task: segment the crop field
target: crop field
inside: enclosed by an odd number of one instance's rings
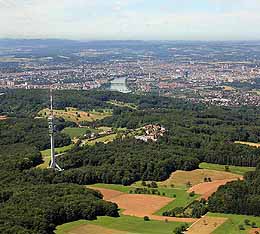
[[[236,180],[238,179],[226,179],[224,180],[218,180],[211,182],[206,182],[195,185],[188,190],[188,192],[195,192],[196,194],[200,194],[202,198],[206,199],[206,200],[215,192],[216,192],[221,185],[225,185],[226,183],[231,182]]]
[[[255,171],[255,167],[249,167],[233,166],[228,166],[229,168],[229,172],[240,175],[244,175],[247,172],[251,171]],[[220,171],[224,171],[226,170],[225,165],[221,165],[217,164],[207,163],[204,162],[199,165],[199,167],[202,169],[206,169]]]
[[[208,213],[207,216],[212,217],[216,217],[227,218],[227,221],[222,225],[215,230],[212,234],[248,234],[251,230],[251,233],[255,234],[252,230],[251,226],[249,225],[246,225],[244,221],[247,219],[250,221],[250,225],[252,222],[255,222],[258,227],[260,227],[260,217],[248,216],[244,215],[226,214],[222,214]],[[239,229],[239,225],[244,225],[242,226],[246,229],[245,230],[241,230]]]
[[[193,224],[186,233],[187,234],[199,234],[197,233],[204,234],[210,234],[219,227],[225,223],[228,219],[229,218],[221,217],[213,217],[205,216],[198,221]]]
[[[88,229],[85,229],[84,225],[94,225],[98,226],[96,230],[100,230],[100,227],[106,228],[106,231],[112,230],[115,231],[111,234],[123,234],[122,232],[126,232],[128,234],[166,234],[173,233],[174,229],[183,223],[177,222],[169,222],[152,220],[148,221],[145,221],[141,218],[130,216],[126,216],[122,215],[118,218],[104,217],[98,217],[98,219],[94,221],[88,221],[82,220],[70,223],[65,224],[57,227],[56,234],[93,234],[93,226],[91,229],[92,232],[88,232]],[[100,234],[104,232],[97,232],[94,234]],[[82,232],[83,229],[86,232]],[[104,234],[110,234],[105,232]],[[120,232],[118,233],[118,231],[122,231]]]
[[[206,180],[210,179],[210,181],[222,180],[229,179],[236,179],[241,178],[241,176],[229,172],[212,170],[206,169],[196,169],[198,170],[188,171],[177,171],[171,174],[170,178],[165,181],[160,183],[160,185],[165,186],[170,186],[174,185],[174,187],[178,187],[182,188],[189,184],[192,186],[205,182],[205,178]]]
[[[135,187],[133,186],[112,185],[108,184],[95,184],[91,188],[96,189],[102,192],[104,191],[105,198],[108,198],[108,200],[112,200],[109,198],[113,198],[112,201],[119,204],[113,199],[117,199],[119,200],[118,196],[121,196],[119,203],[125,201],[121,201],[121,198],[129,199],[133,200],[130,208],[134,205],[135,202],[143,204],[139,206],[143,207],[147,201],[148,201],[150,197],[154,197],[162,199],[167,202],[163,203],[160,207],[152,208],[151,206],[152,211],[148,211],[149,215],[150,216],[158,220],[163,220],[166,218],[161,216],[163,212],[172,209],[176,207],[186,207],[196,199],[200,196],[196,195],[191,197],[187,191],[182,189],[168,188],[158,188],[159,194],[165,194],[165,196],[147,195],[143,195],[140,199],[137,195],[136,202],[133,196],[137,194],[129,194],[130,190],[134,191]],[[123,210],[130,204],[121,203]],[[190,220],[187,219],[185,222],[194,221],[194,219]],[[142,201],[142,198],[145,198],[145,201]],[[174,218],[174,220],[179,220],[178,218]],[[127,195],[127,197],[122,196],[122,195]],[[132,210],[128,211],[132,213]],[[171,219],[167,217],[167,219]]]
[[[54,115],[57,117],[61,117],[68,121],[71,121],[77,123],[85,121],[87,122],[91,122],[102,119],[108,117],[112,115],[112,112],[98,112],[94,111],[90,112],[81,111],[74,108],[66,108],[66,110],[54,110]],[[50,110],[46,108],[46,109],[41,110],[38,114],[38,116],[43,117],[48,117],[50,113]]]

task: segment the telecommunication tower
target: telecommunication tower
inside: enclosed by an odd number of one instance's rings
[[[50,115],[48,119],[49,128],[49,132],[51,144],[51,161],[49,167],[49,168],[60,171],[63,171],[56,162],[55,149],[54,132],[55,132],[54,127],[54,120],[53,103],[53,95],[51,87],[50,89]]]

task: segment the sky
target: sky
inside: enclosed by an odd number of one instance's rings
[[[0,38],[59,38],[85,40],[260,40],[260,0],[0,0]]]

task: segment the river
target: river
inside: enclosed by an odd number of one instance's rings
[[[132,91],[127,87],[126,82],[126,78],[124,77],[120,77],[122,78],[116,78],[111,81],[109,90],[114,91],[116,91],[124,93],[129,93]]]

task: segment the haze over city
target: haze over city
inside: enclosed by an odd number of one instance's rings
[[[202,0],[198,1],[192,0],[163,0],[161,1],[153,0],[61,0],[57,1],[49,0],[0,0],[0,34],[2,38],[60,38],[86,40],[104,39],[117,40],[127,39],[134,40],[138,39],[149,40],[256,40],[260,39],[260,31],[256,29],[260,27],[260,2],[256,0]]]

